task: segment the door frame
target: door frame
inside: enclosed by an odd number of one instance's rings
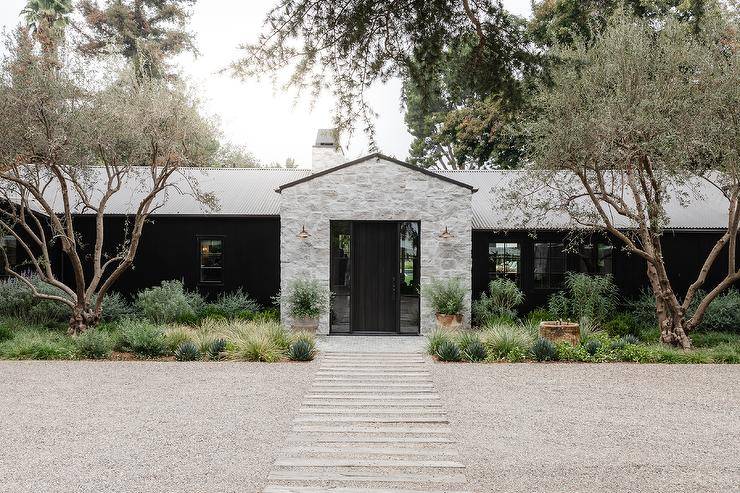
[[[421,318],[420,313],[421,295],[417,296],[417,310],[419,314],[419,318],[415,332],[401,333],[401,292],[400,285],[403,266],[401,262],[401,223],[409,222],[418,224],[419,237],[417,247],[417,255],[421,260],[421,220],[387,220],[365,219],[358,220],[350,219],[333,219],[329,222],[349,222],[350,239],[354,237],[354,223],[395,223],[396,236],[395,247],[396,270],[395,295],[395,325],[393,331],[353,331],[352,326],[352,300],[349,304],[349,332],[332,332],[331,314],[329,324],[329,335],[368,335],[391,336],[410,336],[420,334]],[[333,239],[332,230],[330,225],[329,245],[330,285],[334,276],[334,264],[332,257],[331,243]],[[355,279],[351,275],[350,280],[350,297],[352,297],[353,286]],[[355,253],[353,248],[350,254]]]

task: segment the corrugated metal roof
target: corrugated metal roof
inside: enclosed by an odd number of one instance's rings
[[[525,229],[565,229],[578,227],[565,212],[549,211],[536,221],[524,219],[523,211],[503,207],[504,197],[506,191],[522,188],[525,179],[522,175],[525,171],[481,170],[461,170],[459,171],[438,171],[443,175],[470,184],[479,190],[473,197],[473,228],[488,230]],[[672,229],[723,229],[727,227],[727,199],[714,187],[704,180],[697,180],[692,182],[690,187],[672,192],[665,208],[669,219],[668,227]],[[615,214],[613,221],[617,226],[626,228],[631,227],[623,218]],[[691,200],[685,202],[678,198],[691,196]],[[590,206],[589,199],[585,198],[583,203]]]
[[[280,194],[275,191],[279,186],[310,176],[310,170],[302,169],[256,168],[186,168],[177,175],[166,195],[157,199],[158,208],[154,215],[201,215],[208,214],[242,216],[279,216]],[[521,187],[522,171],[467,170],[463,171],[438,171],[440,175],[478,189],[477,193],[472,194],[472,221],[474,229],[493,230],[520,229],[524,227],[532,229],[567,229],[575,226],[564,213],[550,213],[538,219],[537,223],[523,224],[522,214],[501,207],[505,191]],[[695,198],[686,205],[680,203],[677,192],[667,205],[670,228],[695,229],[722,229],[727,227],[727,201],[719,191],[702,181],[694,187],[700,190],[700,198]],[[132,214],[145,192],[136,180],[130,180],[111,200],[107,208],[109,214]],[[195,199],[188,184],[188,178],[197,182],[201,191],[214,194],[218,200],[218,208],[211,211]],[[60,198],[57,193],[49,192],[49,196],[58,211],[62,210]]]
[[[154,215],[197,215],[210,214],[244,216],[279,216],[280,195],[274,190],[282,184],[302,178],[309,174],[311,170],[301,169],[257,168],[184,168],[169,181],[173,185],[164,193],[160,193],[154,205],[158,206]],[[129,214],[133,213],[147,191],[140,181],[132,178],[122,185],[122,189],[113,195],[106,209],[108,214]],[[217,208],[212,210],[195,199],[190,182],[197,183],[198,189],[203,193],[212,193],[217,199]],[[50,191],[47,197],[57,211],[63,211],[61,197],[58,191]],[[142,168],[142,179],[146,184],[146,168]],[[104,169],[100,168],[101,177],[98,181],[103,184]],[[102,184],[96,191],[101,194],[104,186]]]

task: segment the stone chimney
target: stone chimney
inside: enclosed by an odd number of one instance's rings
[[[342,164],[347,161],[339,144],[338,139],[338,132],[334,129],[318,129],[316,141],[312,149],[312,173],[316,173]]]

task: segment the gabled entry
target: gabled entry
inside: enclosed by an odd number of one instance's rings
[[[377,334],[402,333],[419,333],[419,222],[379,221],[331,221],[331,287],[333,295],[330,323],[332,333]]]

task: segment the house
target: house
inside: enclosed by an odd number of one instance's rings
[[[420,288],[432,280],[458,277],[468,289],[465,318],[469,323],[471,301],[485,291],[489,280],[501,276],[514,280],[526,294],[526,310],[545,304],[549,295],[561,288],[566,270],[612,275],[624,296],[635,296],[647,282],[645,261],[627,254],[619,243],[602,234],[592,234],[577,248],[568,248],[569,226],[562,218],[524,228],[498,206],[504,190],[517,186],[521,171],[428,171],[377,153],[349,161],[336,148],[331,132],[322,131],[316,140],[311,170],[251,168],[239,169],[192,168],[184,171],[205,191],[213,192],[219,199],[219,209],[209,211],[189,194],[169,192],[145,228],[134,267],[119,280],[114,289],[129,294],[168,279],[181,279],[187,287],[211,296],[241,288],[265,305],[295,277],[317,279],[333,292],[332,311],[321,319],[319,332],[332,334],[383,333],[419,334],[434,327],[434,315]],[[684,291],[698,271],[705,256],[726,226],[726,205],[719,193],[708,190],[702,201],[686,207],[671,204],[664,242],[665,256],[672,259],[669,274],[679,292]],[[118,193],[108,206],[106,249],[112,249],[121,242],[126,220],[139,192],[133,187]],[[83,238],[95,234],[92,215],[79,214],[76,225]],[[720,257],[708,277],[707,286],[715,285],[727,270],[726,260]],[[63,280],[72,276],[67,265],[59,273]]]

